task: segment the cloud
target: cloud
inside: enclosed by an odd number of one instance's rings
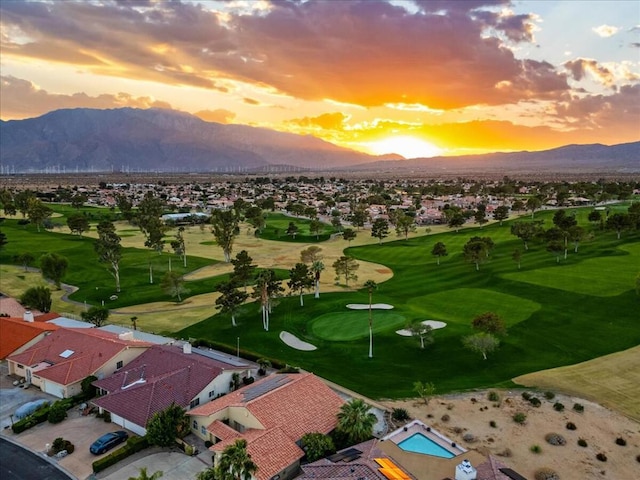
[[[169,103],[148,97],[134,97],[130,94],[121,92],[115,95],[109,94],[103,94],[96,96],[90,96],[84,93],[75,93],[70,95],[49,93],[45,90],[41,89],[31,82],[11,76],[1,76],[0,81],[2,92],[2,113],[4,118],[17,119],[35,117],[56,109],[85,107],[103,109],[128,107],[145,109],[150,108],[172,108]]]
[[[254,106],[259,105],[261,105],[261,102],[258,100],[252,98],[246,97],[244,99],[243,97],[243,102],[246,104]]]
[[[230,79],[272,88],[281,93],[306,100],[330,100],[369,107],[392,103],[420,104],[432,109],[450,109],[473,105],[498,105],[528,98],[536,92],[558,92],[570,89],[563,74],[547,69],[543,75],[527,61],[516,59],[503,42],[532,42],[533,16],[491,13],[492,8],[509,6],[509,0],[454,0],[414,1],[414,10],[380,1],[354,0],[275,2],[253,14],[229,10],[222,19],[220,13],[194,3],[168,2],[120,2],[106,0],[101,2],[1,2],[0,15],[3,28],[16,34],[1,37],[3,56],[62,62],[93,73],[225,91]]]
[[[341,130],[344,128],[344,124],[348,121],[350,117],[340,112],[336,112],[334,113],[327,113],[314,117],[307,117],[289,120],[287,124],[303,127],[318,128],[326,130]]]
[[[590,59],[579,58],[564,63],[564,67],[570,72],[572,78],[577,81],[584,79],[589,72],[599,83],[612,88],[615,84],[615,78],[612,72],[607,68],[600,65],[597,61]]]
[[[607,38],[612,36],[616,34],[619,30],[619,28],[614,26],[604,24],[597,27],[592,28],[592,32],[593,31],[599,36],[603,38]]]
[[[221,123],[225,124],[230,123],[235,119],[236,115],[234,112],[224,109],[218,109],[214,110],[202,110],[198,111],[192,114],[208,122],[212,122]]]

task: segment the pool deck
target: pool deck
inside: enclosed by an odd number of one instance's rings
[[[458,446],[452,448],[450,440],[432,429],[431,431],[426,431],[427,425],[418,421],[414,421],[406,425],[407,431],[402,428],[388,434],[378,443],[378,448],[395,461],[419,480],[441,480],[445,478],[454,478],[457,465],[464,459],[468,459],[472,465],[476,466],[486,461],[484,456],[473,450],[467,450]],[[435,456],[404,451],[396,444],[416,433],[420,433],[457,455],[449,459]]]

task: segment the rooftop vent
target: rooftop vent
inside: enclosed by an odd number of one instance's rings
[[[25,310],[24,314],[23,315],[23,320],[26,322],[34,322],[34,317],[33,313],[29,310]]]
[[[191,354],[192,352],[192,348],[191,344],[187,342],[183,344],[183,353],[186,354]]]

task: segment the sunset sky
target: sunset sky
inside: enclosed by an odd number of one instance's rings
[[[640,3],[636,0],[578,1],[428,0],[188,1],[32,1],[2,0],[0,7],[0,117],[5,120],[35,117],[59,108],[163,107],[186,111],[208,121],[244,124],[315,136],[342,146],[377,154],[393,152],[409,157],[545,149],[573,143],[613,144],[640,140]]]

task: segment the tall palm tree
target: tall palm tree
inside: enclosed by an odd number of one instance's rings
[[[251,480],[258,468],[247,452],[247,443],[245,439],[238,439],[232,444],[227,446],[223,451],[218,464],[221,480]]]
[[[377,421],[376,417],[370,410],[370,406],[361,399],[355,398],[348,402],[343,404],[337,415],[338,422],[337,431],[343,434],[350,445],[359,443],[368,440],[373,435],[373,427]]]
[[[364,285],[368,289],[369,299],[369,358],[373,358],[373,349],[372,328],[372,296],[373,290],[377,288],[376,282],[372,280],[367,280]]]

